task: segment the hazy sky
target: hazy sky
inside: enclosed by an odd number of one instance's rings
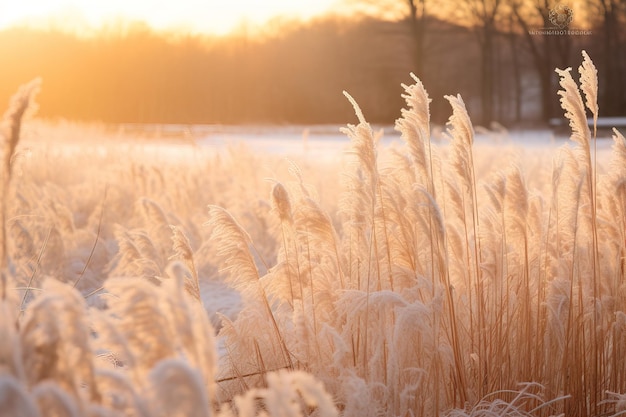
[[[104,23],[121,19],[128,20],[141,20],[158,29],[182,28],[198,32],[225,34],[242,23],[260,24],[277,15],[301,18],[305,18],[324,13],[332,7],[336,0],[16,0],[0,0],[0,28],[25,23],[32,25],[48,25],[52,22],[56,27],[61,26],[69,30],[80,30],[86,27],[99,27]]]

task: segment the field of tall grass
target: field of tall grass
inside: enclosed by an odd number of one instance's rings
[[[188,144],[159,144],[76,124],[46,124],[26,118],[40,84],[36,81],[21,88],[5,114],[2,195],[2,275],[0,285],[0,417],[69,416],[272,416],[614,416],[626,414],[626,138],[615,129],[611,152],[596,152],[595,130],[587,127],[587,111],[597,119],[597,76],[592,61],[583,53],[579,85],[568,70],[557,70],[561,80],[560,100],[573,133],[569,142],[561,146],[548,145],[534,150],[500,144],[474,144],[474,130],[461,96],[446,96],[451,106],[447,141],[431,141],[428,94],[419,80],[405,89],[406,106],[396,124],[404,143],[385,147],[349,94],[359,122],[344,129],[350,143],[341,159],[322,160],[258,154],[243,146],[217,151]]]

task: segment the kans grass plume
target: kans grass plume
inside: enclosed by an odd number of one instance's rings
[[[0,284],[0,296],[4,299],[7,285],[6,269],[9,264],[7,257],[7,213],[11,181],[13,170],[13,159],[21,136],[22,118],[37,111],[37,106],[34,100],[40,89],[41,85],[41,78],[36,78],[30,82],[21,86],[11,99],[7,110],[4,114],[0,128],[0,134],[4,142],[2,148],[3,158],[2,177],[0,193],[2,194],[2,200],[0,206],[1,213],[0,220],[2,223],[0,230],[1,249],[0,256],[1,281]]]

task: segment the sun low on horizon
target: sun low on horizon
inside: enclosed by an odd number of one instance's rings
[[[19,2],[0,0],[0,30],[13,26],[52,27],[78,33],[83,33],[117,21],[142,21],[157,30],[178,30],[217,35],[224,35],[243,25],[262,25],[274,18],[279,17],[306,19],[327,13],[337,6],[338,0],[178,0],[174,2],[147,0],[23,0]]]

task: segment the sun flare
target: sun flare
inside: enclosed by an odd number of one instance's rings
[[[225,34],[242,25],[260,25],[277,16],[305,19],[324,13],[333,7],[334,0],[278,0],[266,1],[244,0],[217,1],[182,0],[173,2],[142,0],[125,1],[121,0],[26,0],[19,2],[0,2],[0,28],[23,24],[39,27],[51,26],[74,32],[78,32],[101,27],[107,23],[122,20],[137,20],[145,22],[155,29],[168,30],[185,30],[202,33]]]

